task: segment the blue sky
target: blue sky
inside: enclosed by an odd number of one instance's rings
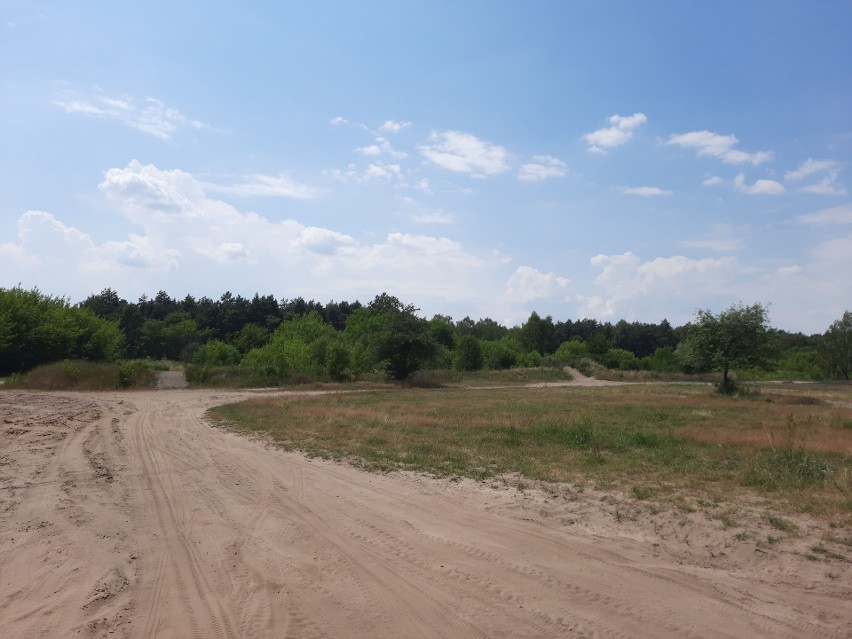
[[[555,318],[687,322],[699,307],[718,311],[736,302],[768,304],[773,325],[792,331],[822,332],[852,304],[852,2],[307,2],[3,2],[0,12],[0,287],[20,285],[78,301],[109,286],[130,301],[164,290],[174,297],[232,294],[368,301],[384,290],[420,308],[423,315],[489,317],[509,325],[523,322],[532,310]]]

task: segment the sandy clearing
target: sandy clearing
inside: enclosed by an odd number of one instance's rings
[[[441,481],[407,474],[377,475],[272,449],[260,442],[212,428],[201,419],[205,408],[253,393],[166,390],[123,393],[0,393],[0,627],[7,637],[698,637],[852,637],[852,578],[842,565],[834,578],[825,577],[827,567],[793,555],[729,549],[714,522],[696,520],[684,529],[663,520],[651,529],[640,521],[614,524],[612,508],[629,508],[614,495],[508,489],[470,482]]]

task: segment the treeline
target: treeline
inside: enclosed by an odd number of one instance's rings
[[[489,318],[453,320],[450,316],[419,317],[417,309],[386,293],[365,304],[345,301],[321,303],[301,298],[278,300],[272,295],[248,297],[226,293],[216,300],[207,297],[175,299],[161,290],[153,299],[144,296],[134,303],[123,299],[110,288],[77,303],[18,288],[0,289],[0,374],[23,372],[39,364],[65,359],[110,360],[142,358],[179,360],[190,364],[194,373],[202,378],[218,367],[231,367],[259,381],[276,384],[303,378],[356,379],[375,372],[400,380],[418,370],[455,368],[469,370],[558,365],[590,359],[610,369],[697,372],[677,350],[690,331],[691,323],[674,329],[665,318],[659,324],[621,321],[614,323],[585,319],[556,321],[533,312],[522,325],[508,328]],[[799,378],[848,377],[849,365],[842,353],[843,320],[838,320],[826,334],[808,336],[773,329],[761,369]],[[829,343],[841,344],[829,354],[824,345]],[[848,330],[852,336],[852,314],[848,314]]]

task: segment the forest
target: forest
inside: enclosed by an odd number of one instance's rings
[[[383,292],[367,303],[342,301],[321,302],[299,298],[278,300],[275,296],[255,294],[251,299],[225,292],[217,301],[207,297],[175,299],[163,291],[130,303],[108,288],[78,303],[19,287],[0,290],[0,375],[22,374],[42,364],[68,360],[111,362],[131,360],[167,360],[186,363],[189,378],[202,382],[224,374],[258,383],[275,385],[308,381],[347,381],[379,376],[402,381],[418,371],[449,369],[469,371],[593,364],[610,370],[667,373],[701,373],[722,368],[710,358],[695,357],[695,345],[705,321],[718,319],[707,311],[698,311],[696,321],[675,328],[664,318],[658,323],[620,321],[613,323],[587,319],[556,319],[533,312],[521,326],[506,327],[490,318],[421,317],[417,308]],[[769,327],[765,309],[755,304],[760,311],[760,339],[748,347],[748,357],[724,362],[726,381],[728,364],[753,377],[788,379],[848,379],[852,357],[852,313],[847,311],[822,334],[806,335]]]

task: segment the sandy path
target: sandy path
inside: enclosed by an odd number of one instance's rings
[[[848,579],[822,586],[795,575],[777,576],[692,563],[639,539],[573,532],[549,516],[547,502],[469,482],[454,483],[401,474],[382,476],[271,449],[258,442],[212,428],[201,420],[205,408],[242,396],[238,393],[170,390],[126,393],[0,393],[0,626],[4,637],[450,637],[847,637],[852,635],[852,606]]]

